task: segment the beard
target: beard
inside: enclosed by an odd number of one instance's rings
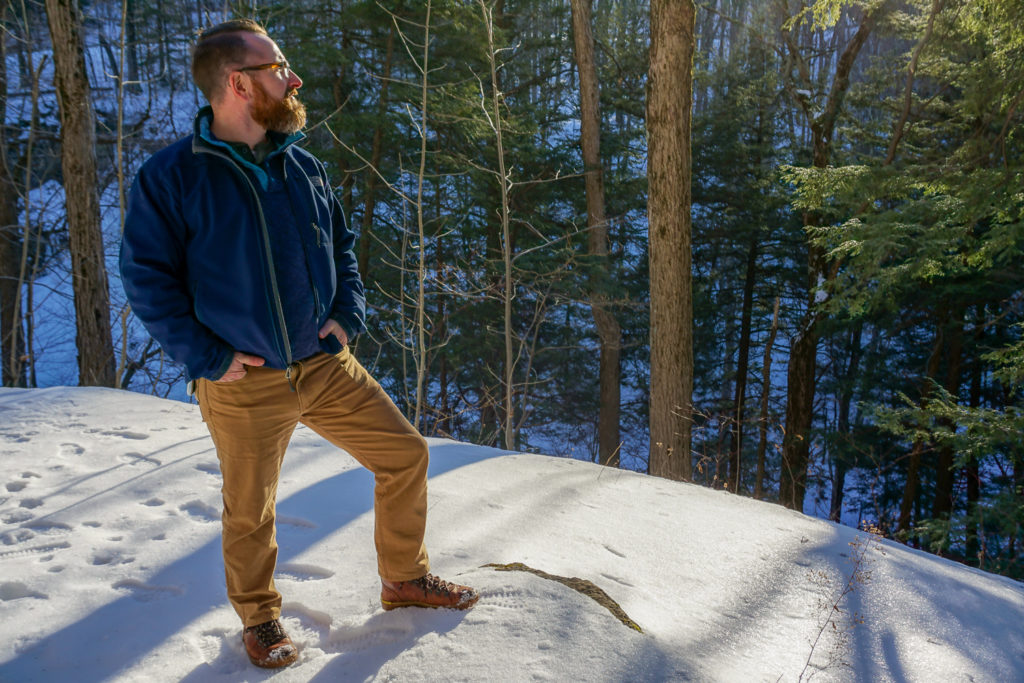
[[[251,110],[251,117],[259,125],[267,130],[287,134],[298,132],[306,124],[306,110],[304,106],[295,96],[296,90],[288,91],[282,99],[275,99],[270,96],[261,84],[253,80],[255,96]]]

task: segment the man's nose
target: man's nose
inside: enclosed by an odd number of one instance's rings
[[[297,89],[301,87],[303,83],[302,79],[293,71],[290,71],[290,73],[288,85],[289,89]]]

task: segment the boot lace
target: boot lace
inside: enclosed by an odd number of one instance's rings
[[[417,585],[425,591],[444,596],[449,596],[454,593],[460,592],[455,584],[443,580],[429,573],[424,576],[411,582]]]
[[[283,640],[286,636],[278,620],[272,620],[249,628],[255,634],[262,647],[266,648]]]

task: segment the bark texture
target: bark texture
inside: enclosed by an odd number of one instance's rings
[[[20,241],[18,221],[18,194],[12,174],[13,166],[9,153],[4,129],[0,126],[0,152],[3,156],[0,165],[0,367],[3,386],[25,386],[22,360],[23,350],[21,305],[18,296],[20,268]],[[0,53],[4,57],[0,62],[0,121],[6,121],[7,65],[6,35],[0,37],[5,43]],[[7,19],[5,12],[2,19]]]
[[[686,481],[692,477],[691,442],[693,375],[693,345],[692,320],[690,143],[695,11],[693,0],[651,0],[651,39],[646,120],[648,135],[648,214],[650,277],[650,373],[650,443],[649,470],[652,475]]]
[[[76,342],[80,385],[115,386],[115,366],[109,314],[109,296],[98,200],[95,149],[95,123],[86,68],[81,31],[81,17],[77,3],[66,0],[46,0],[45,8],[54,50],[55,83],[60,111],[62,171],[66,202],[76,323]]]

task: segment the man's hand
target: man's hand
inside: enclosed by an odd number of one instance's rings
[[[265,358],[236,351],[229,367],[225,373],[220,378],[214,381],[221,383],[229,383],[243,378],[246,374],[245,366],[253,366],[257,367],[265,364]]]
[[[338,322],[333,319],[328,319],[319,331],[319,338],[323,339],[330,334],[333,334],[340,342],[343,347],[348,345],[348,335]]]

